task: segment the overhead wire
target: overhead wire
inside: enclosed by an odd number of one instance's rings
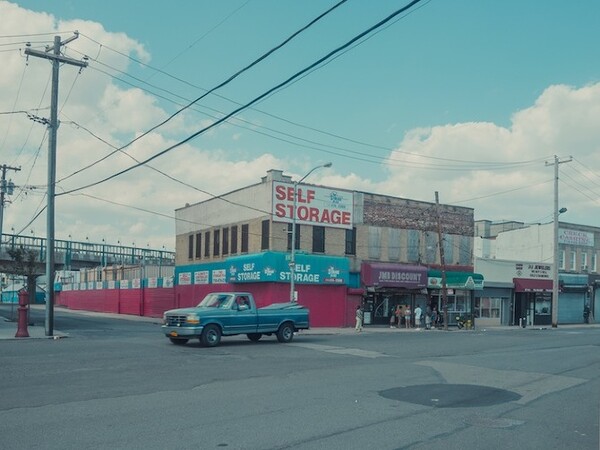
[[[312,20],[271,49],[264,53],[249,64],[245,66],[223,81],[207,91],[199,97],[180,109],[158,124],[152,127],[129,142],[120,148],[123,149],[128,147],[137,141],[141,139],[153,131],[167,123],[181,113],[213,92],[228,84],[240,75],[253,67],[287,44],[300,34],[309,28],[336,9],[348,0],[341,0]]]

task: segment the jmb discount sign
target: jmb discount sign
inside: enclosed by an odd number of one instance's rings
[[[273,182],[273,216],[275,221],[291,223],[295,214],[296,223],[351,229],[353,225],[353,196],[351,192],[298,184],[295,190],[293,184],[289,183]],[[293,215],[294,203],[294,195],[296,195],[296,211]]]

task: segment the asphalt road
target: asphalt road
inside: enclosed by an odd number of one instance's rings
[[[0,340],[0,448],[17,449],[301,449],[599,449],[600,328],[518,329],[498,331],[352,332],[325,334],[313,329],[311,333],[297,335],[291,344],[279,344],[273,336],[252,344],[244,337],[225,338],[218,348],[203,348],[196,342],[180,347],[171,344],[160,332],[158,321],[134,321],[57,312],[55,328],[70,335],[64,339]],[[36,326],[43,326],[43,312],[31,311]],[[0,315],[6,312],[6,305],[0,305]]]

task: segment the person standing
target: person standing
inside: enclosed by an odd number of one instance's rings
[[[396,325],[398,329],[399,328],[401,327],[401,324],[403,316],[403,309],[401,305],[397,305],[396,309],[395,314],[397,321]]]
[[[406,328],[411,328],[411,320],[412,312],[409,305],[405,305],[404,312],[404,318],[405,320]]]
[[[583,314],[584,319],[584,323],[589,324],[590,322],[589,318],[590,316],[590,308],[589,304],[585,304]]]
[[[417,304],[417,305],[414,312],[415,318],[415,325],[417,329],[418,330],[419,330],[421,326],[421,322],[422,310],[420,306],[420,305]]]
[[[357,332],[361,332],[362,330],[363,325],[364,313],[359,304],[356,308],[356,322],[355,329]]]
[[[390,308],[390,318],[389,320],[390,328],[394,328],[395,318],[395,310],[392,306],[392,308]]]

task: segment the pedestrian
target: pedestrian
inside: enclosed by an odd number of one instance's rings
[[[425,328],[426,330],[430,330],[431,329],[432,317],[432,311],[430,307],[428,305],[427,308],[425,312]]]
[[[404,316],[406,328],[411,328],[411,319],[412,313],[410,308],[409,305],[405,305],[404,310]]]
[[[435,306],[434,306],[431,313],[431,323],[433,323],[433,326],[437,328],[438,316],[437,310]]]
[[[397,322],[396,323],[397,328],[400,328],[403,316],[403,309],[401,305],[397,305],[395,313]]]
[[[391,308],[390,309],[390,316],[389,320],[390,328],[394,328],[395,318],[395,311],[393,307]]]
[[[356,308],[356,322],[355,329],[357,332],[361,332],[362,330],[363,325],[364,313],[359,304]]]
[[[584,319],[584,323],[588,324],[590,323],[589,319],[590,315],[590,308],[589,304],[585,304],[583,314]]]
[[[420,306],[420,305],[417,304],[417,305],[414,312],[415,318],[415,325],[418,331],[419,329],[420,331],[421,323],[422,310]]]

